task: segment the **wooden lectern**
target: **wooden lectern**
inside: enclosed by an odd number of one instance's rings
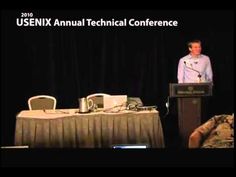
[[[201,119],[202,115],[201,106],[201,101],[202,97],[211,96],[212,96],[212,83],[184,83],[178,84],[174,83],[170,83],[169,86],[169,96],[178,98],[178,119],[179,133],[183,143],[183,146],[186,147],[188,146],[188,140],[190,135],[193,131],[195,129],[199,126],[201,125]]]

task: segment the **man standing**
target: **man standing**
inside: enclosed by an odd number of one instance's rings
[[[201,46],[201,41],[199,40],[193,40],[188,43],[188,48],[190,52],[187,56],[185,56],[179,60],[178,69],[178,83],[194,83],[209,82],[213,82],[213,76],[211,64],[209,57],[200,53],[202,49]]]

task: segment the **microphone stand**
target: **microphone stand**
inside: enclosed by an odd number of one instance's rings
[[[185,67],[186,67],[198,73],[199,83],[201,82],[201,75],[199,71],[192,68],[192,64],[191,63],[191,67],[189,67],[186,65],[186,61],[184,61]]]

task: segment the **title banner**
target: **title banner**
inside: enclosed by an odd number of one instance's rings
[[[176,20],[155,20],[148,18],[140,20],[133,18],[129,18],[117,19],[113,18],[109,19],[99,18],[101,19],[85,18],[75,19],[71,20],[67,20],[55,18],[35,18],[33,17],[33,13],[21,13],[21,18],[16,18],[16,25],[19,26],[27,27],[40,26],[45,27],[43,26],[54,27],[59,27],[63,26],[68,27],[124,27],[128,26],[133,27],[166,27],[164,26],[177,27],[178,25],[178,21]]]

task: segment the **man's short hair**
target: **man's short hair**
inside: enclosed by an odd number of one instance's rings
[[[192,40],[187,43],[188,48],[191,48],[193,43],[200,43],[201,45],[201,41],[197,39],[193,40]]]

